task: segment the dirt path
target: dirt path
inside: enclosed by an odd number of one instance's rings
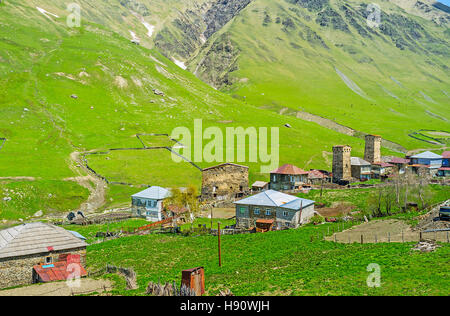
[[[33,177],[19,176],[17,177],[0,177],[0,181],[3,180],[9,180],[26,181],[34,181],[37,179]]]
[[[363,235],[363,243],[372,243],[379,242],[377,243],[396,242],[416,242],[420,240],[420,233],[412,230],[410,226],[403,221],[392,219],[387,220],[374,220],[370,222],[355,226],[326,238],[326,240],[331,241],[337,240],[340,243],[357,243],[361,242],[361,235]],[[443,242],[447,242],[447,232],[431,232],[429,233],[422,233],[422,238],[435,240]]]
[[[104,205],[106,201],[106,192],[107,184],[102,180],[90,174],[90,173],[85,167],[82,161],[81,157],[81,153],[77,152],[72,152],[70,158],[72,163],[69,167],[80,176],[65,179],[65,181],[75,181],[80,185],[88,189],[90,193],[88,200],[80,206],[80,210],[86,215],[87,214],[93,213]],[[82,175],[81,169],[88,175]]]
[[[112,290],[112,285],[110,281],[106,280],[95,280],[87,278],[80,280],[81,287],[70,287],[64,282],[56,282],[52,283],[36,284],[32,285],[8,290],[0,291],[0,297],[3,296],[67,296],[84,294],[95,293],[101,293]]]

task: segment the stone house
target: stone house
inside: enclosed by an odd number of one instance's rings
[[[396,157],[394,157],[389,161],[387,162],[393,165],[394,165],[394,170],[395,170],[400,174],[404,174],[410,162],[410,160],[408,159]]]
[[[33,281],[33,270],[35,266],[51,266],[65,256],[72,255],[78,256],[81,266],[85,266],[86,252],[87,244],[82,240],[63,228],[45,223],[37,222],[17,226],[0,231],[0,288],[6,288],[21,285],[31,284]]]
[[[163,220],[165,216],[164,216],[163,212],[164,208],[164,200],[170,197],[170,191],[164,188],[158,186],[154,186],[133,195],[132,196],[132,215],[135,217],[145,218],[149,221],[157,222]]]
[[[321,185],[322,183],[326,183],[331,181],[331,178],[328,172],[320,170],[310,170],[308,173],[308,184],[313,185]]]
[[[284,190],[286,191],[291,190],[296,190],[300,189],[303,185],[308,183],[308,172],[302,169],[290,164],[286,164],[271,172],[270,173],[270,190]]]
[[[394,165],[387,163],[380,162],[376,163],[373,163],[372,166],[372,174],[374,179],[380,179],[383,177],[387,176],[393,172],[394,170]]]
[[[351,157],[351,167],[352,177],[359,180],[370,180],[372,177],[372,166],[370,162],[368,162],[361,158],[357,157]]]
[[[236,212],[236,227],[247,229],[252,227],[264,229],[268,225],[277,229],[290,228],[296,228],[303,224],[309,223],[310,218],[315,215],[314,201],[300,198],[272,190],[268,190],[252,196],[235,202]]]
[[[202,200],[217,200],[222,201],[230,200],[232,201],[236,199],[247,195],[250,193],[249,182],[249,167],[230,163],[225,163],[220,165],[207,168],[202,170],[202,192],[201,196]]]

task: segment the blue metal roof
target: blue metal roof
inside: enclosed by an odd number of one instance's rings
[[[73,231],[68,231],[71,233],[76,237],[82,240],[86,240],[86,238],[77,232]]]
[[[411,158],[416,159],[443,159],[443,156],[441,156],[429,151],[428,151],[421,153],[417,155],[411,157]]]
[[[314,201],[300,198],[272,190],[268,190],[244,199],[238,201],[234,204],[245,205],[266,206],[279,207],[288,209],[297,210],[311,205],[315,203]]]
[[[158,200],[162,200],[170,196],[170,191],[164,188],[157,186],[153,186],[141,192],[132,195],[132,197],[149,199]]]

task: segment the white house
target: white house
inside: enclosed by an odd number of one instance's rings
[[[150,221],[156,222],[164,219],[164,216],[162,212],[164,209],[164,200],[170,197],[170,191],[164,188],[158,186],[154,186],[147,189],[136,194],[132,195],[132,210],[133,216],[145,218]]]

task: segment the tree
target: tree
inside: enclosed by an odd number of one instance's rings
[[[171,196],[167,199],[168,205],[174,205],[180,207],[186,208],[188,210],[190,219],[192,222],[200,210],[200,203],[198,197],[198,192],[197,187],[193,185],[189,185],[189,186],[186,190],[182,190],[179,188],[171,188]]]

